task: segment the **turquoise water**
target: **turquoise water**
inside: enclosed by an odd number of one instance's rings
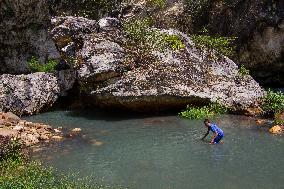
[[[192,121],[173,116],[164,116],[144,117],[125,115],[120,115],[116,113],[103,114],[98,112],[82,111],[75,112],[69,111],[53,111],[29,118],[28,120],[44,122],[57,127],[73,128],[78,127],[82,128],[82,136],[66,139],[61,143],[54,144],[43,149],[40,153],[36,153],[38,159],[43,160],[46,164],[51,165],[63,172],[79,172],[79,176],[91,176],[96,178],[95,182],[112,185],[120,185],[136,189],[194,189],[198,188],[223,189],[269,189],[284,188],[284,152],[283,148],[284,142],[284,136],[274,136],[268,133],[267,129],[255,125],[254,119],[240,116],[226,115],[215,120],[225,132],[224,144],[216,145],[208,145],[209,139],[205,142],[199,140],[206,131],[201,121]]]

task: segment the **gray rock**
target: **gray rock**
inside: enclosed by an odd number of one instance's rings
[[[50,20],[49,9],[47,0],[19,0],[15,1],[1,1],[0,4],[0,65],[1,63],[0,74],[6,73],[17,74],[28,73],[30,70],[27,63],[28,59],[32,56],[38,57],[40,62],[43,63],[50,58],[60,58],[60,55],[53,41],[50,37],[47,29],[50,24]]]
[[[131,66],[125,62],[125,57],[129,56],[132,52],[125,45],[125,40],[123,32],[119,28],[113,31],[101,31],[95,34],[85,33],[81,33],[82,37],[77,41],[71,41],[82,46],[76,50],[76,59],[80,61],[80,65],[77,69],[79,82],[81,86],[82,91],[88,95],[87,103],[105,107],[113,108],[117,107],[130,109],[135,111],[164,110],[170,108],[182,108],[189,104],[194,104],[199,105],[218,100],[219,102],[235,111],[241,111],[247,108],[258,106],[259,99],[265,94],[264,90],[249,76],[241,77],[238,73],[238,66],[232,61],[226,57],[220,56],[218,60],[207,59],[209,52],[198,50],[188,36],[180,32],[173,30],[157,30],[165,33],[178,35],[186,46],[185,50],[175,51],[168,48],[164,52],[154,51],[150,53],[158,60],[150,65],[144,62],[132,63],[136,66]],[[81,18],[73,18],[68,20],[79,23],[69,23],[71,26],[81,24]],[[66,27],[66,23],[55,27]],[[66,30],[73,30],[71,27]]]
[[[76,74],[74,70],[73,69],[70,69],[66,70],[62,70],[57,73],[57,78],[60,90],[60,96],[67,96],[69,89],[70,91],[73,87],[76,79]]]
[[[97,22],[93,20],[91,20],[81,17],[76,17],[68,16],[66,17],[53,17],[51,20],[52,28],[53,28],[49,34],[53,37],[52,38],[56,43],[59,48],[59,50],[63,50],[64,51],[68,45],[72,45],[72,41],[76,40],[78,43],[78,40],[82,40],[87,34],[96,33],[98,30],[99,26]]]
[[[80,81],[89,82],[95,82],[104,81],[110,78],[119,76],[121,72],[125,69],[125,65],[123,63],[124,58],[126,55],[123,48],[115,42],[102,37],[98,34],[95,35],[88,40],[85,40],[82,48],[78,54],[85,62],[78,68],[78,77]]]
[[[56,77],[52,74],[38,73],[26,75],[7,75],[9,74],[0,75],[0,111],[10,111],[18,115],[29,115],[37,113],[46,108],[51,107],[57,99],[59,95],[60,91],[59,85]]]
[[[100,19],[98,22],[100,31],[109,31],[116,30],[120,25],[120,21],[116,18],[107,17]]]

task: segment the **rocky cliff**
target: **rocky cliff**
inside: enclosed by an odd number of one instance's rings
[[[234,36],[238,37],[238,51],[235,59],[239,64],[243,64],[252,71],[252,75],[260,82],[263,84],[274,85],[284,85],[284,6],[284,1],[278,0],[235,0],[233,1],[211,1],[209,8],[204,10],[205,19],[201,23],[201,27],[205,26],[210,30],[212,34],[217,34],[225,36]]]
[[[9,1],[1,1],[0,41],[1,45],[0,54],[1,67],[0,72],[17,74],[30,72],[27,66],[27,58],[36,55],[42,63],[49,58],[57,58],[72,70],[64,70],[56,74],[49,74],[39,73],[27,75],[16,75],[2,74],[0,80],[0,105],[2,111],[12,111],[20,115],[25,114],[34,114],[52,105],[60,95],[64,95],[77,82],[81,93],[85,101],[85,105],[93,105],[108,108],[124,108],[137,111],[147,111],[151,110],[158,111],[175,108],[184,108],[187,104],[202,105],[218,100],[222,104],[228,107],[235,112],[242,112],[258,106],[259,100],[266,93],[251,76],[240,74],[238,67],[233,61],[213,51],[197,48],[188,35],[174,29],[147,28],[160,36],[168,36],[170,40],[180,40],[182,48],[171,49],[168,45],[165,49],[151,48],[145,57],[138,43],[131,48],[127,42],[129,38],[123,27],[120,19],[107,17],[97,21],[81,17],[67,16],[50,18],[50,1],[25,0]],[[169,1],[170,8],[166,6],[165,12],[170,15],[175,12],[179,15],[175,10],[182,5],[180,1]],[[132,17],[134,7],[129,7],[129,11],[119,14],[122,20]],[[165,21],[160,27],[167,27],[171,25]]]
[[[233,0],[229,1],[221,0],[204,0],[200,1],[188,0],[171,0],[161,1],[165,4],[150,6],[147,1],[139,0],[133,0],[122,12],[122,16],[125,20],[130,17],[145,17],[150,16],[154,18],[156,27],[169,28],[176,28],[188,33],[198,33],[205,28],[208,30],[210,35],[231,36],[237,37],[237,53],[233,60],[240,65],[243,64],[248,68],[255,79],[265,85],[284,85],[284,56],[284,31],[283,27],[284,21],[284,1],[278,0]]]
[[[29,68],[26,62],[33,56],[38,57],[41,63],[45,63],[46,60],[50,58],[60,58],[60,54],[58,52],[54,43],[49,36],[48,31],[51,16],[49,10],[48,0],[0,0],[0,5],[0,74],[7,73],[14,74],[29,73]]]

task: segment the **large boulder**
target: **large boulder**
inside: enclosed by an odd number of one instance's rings
[[[68,38],[73,40],[67,44],[73,43],[77,47],[74,50],[75,59],[81,63],[77,65],[78,79],[82,90],[87,96],[87,103],[105,107],[115,108],[113,107],[125,108],[137,111],[160,110],[164,110],[170,108],[181,108],[189,104],[201,105],[209,102],[218,101],[235,111],[244,111],[245,109],[258,106],[259,99],[265,94],[264,90],[249,76],[241,76],[238,71],[238,66],[232,61],[226,57],[221,56],[217,59],[212,59],[208,58],[208,52],[196,48],[194,44],[188,36],[175,30],[155,30],[170,35],[178,35],[184,44],[186,49],[178,50],[173,50],[169,48],[162,52],[152,50],[151,54],[158,60],[149,64],[143,61],[132,65],[126,62],[125,58],[132,54],[125,42],[125,35],[117,23],[117,28],[111,31],[93,29],[91,33],[89,30],[84,34],[74,40],[74,35]],[[76,23],[59,22],[52,31],[56,31],[60,28],[68,28],[65,37],[68,37],[68,33],[72,30],[71,26],[80,24],[81,18],[74,17],[68,20]],[[60,40],[54,42],[62,44]],[[60,52],[64,55],[64,50]],[[64,46],[60,49],[65,49]]]
[[[10,75],[8,74],[0,75],[0,110],[5,112],[9,111],[14,113],[18,115],[29,115],[37,113],[47,108],[51,107],[58,97],[60,93],[60,89],[57,78],[53,74],[37,73],[26,75]]]
[[[0,2],[0,74],[8,73],[11,74],[20,74],[30,72],[27,62],[32,56],[38,57],[40,62],[43,63],[48,59],[56,59],[61,57],[55,45],[48,33],[48,28],[50,25],[50,8],[49,4],[50,0],[4,0]]]

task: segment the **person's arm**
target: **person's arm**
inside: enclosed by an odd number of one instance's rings
[[[215,139],[218,135],[217,131],[215,134],[214,132],[214,135],[210,143],[210,144],[214,144],[214,141]]]
[[[208,130],[206,134],[205,133],[204,138],[203,136],[201,140],[204,140],[208,135],[210,131],[209,127]]]

